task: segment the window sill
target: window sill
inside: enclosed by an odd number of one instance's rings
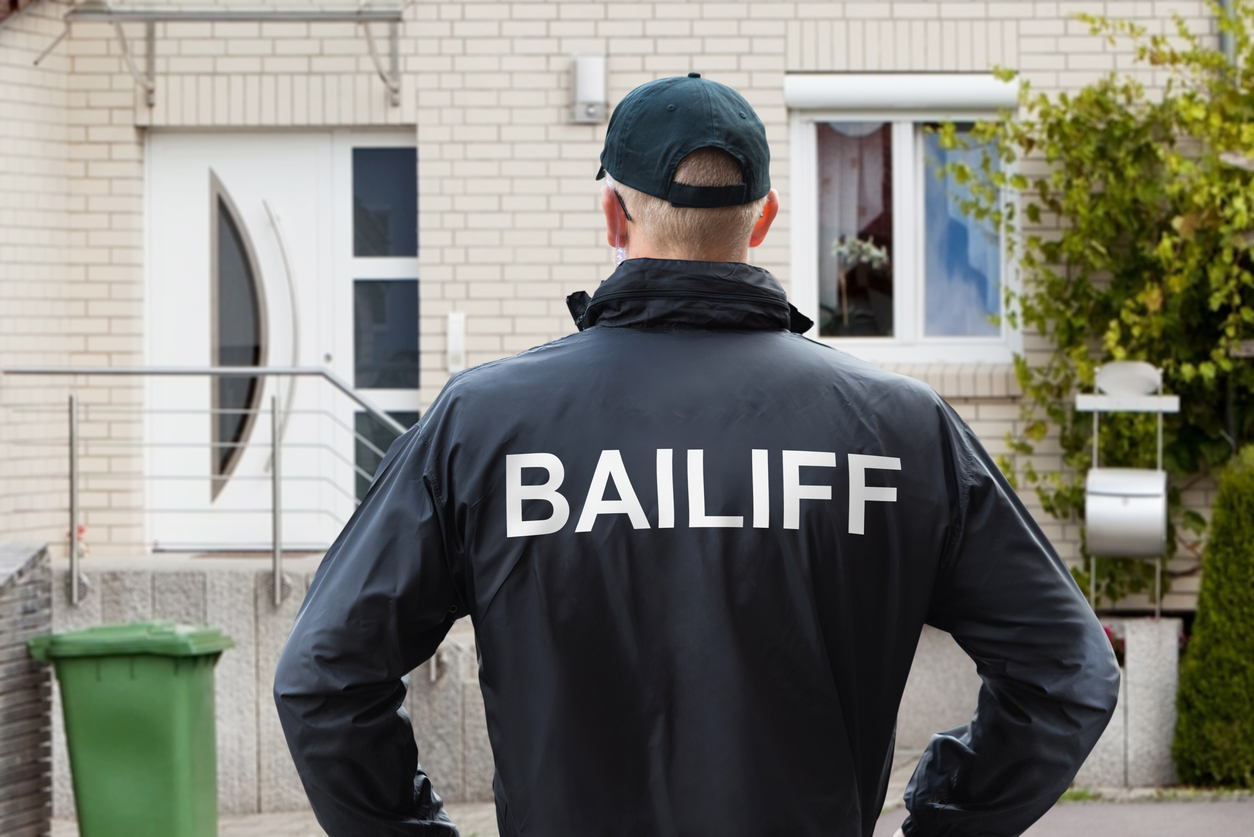
[[[881,364],[875,364],[889,371],[915,378],[931,386],[944,398],[990,398],[1009,399],[1021,397],[1022,393],[1011,364]]]

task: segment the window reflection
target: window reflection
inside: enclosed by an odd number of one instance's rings
[[[354,285],[354,347],[355,387],[371,389],[415,389],[419,386],[418,293],[417,279],[401,280],[355,280]]]
[[[353,187],[354,255],[358,257],[412,257],[417,255],[417,193],[416,148],[354,148],[353,153]]]
[[[981,221],[964,214],[960,204],[971,198],[970,186],[957,183],[952,175],[938,176],[938,172],[950,162],[963,162],[979,173],[984,148],[977,145],[967,149],[943,149],[938,134],[924,131],[925,181],[925,240],[924,263],[926,312],[925,329],[926,336],[999,336],[1001,327],[994,318],[1000,313],[1001,252],[999,236],[990,219]],[[960,137],[969,138],[969,125],[958,131]]]
[[[821,336],[891,336],[893,332],[893,241],[891,124],[876,122],[818,123],[819,224],[820,328]]]

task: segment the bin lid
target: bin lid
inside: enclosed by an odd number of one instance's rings
[[[28,650],[33,658],[43,661],[59,658],[138,655],[142,654],[178,657],[185,657],[215,654],[234,646],[233,640],[216,628],[186,625],[166,620],[155,620],[123,624],[104,625],[75,631],[37,637],[28,642]]]
[[[1100,495],[1156,497],[1166,495],[1167,476],[1166,471],[1147,469],[1109,468],[1092,468],[1087,472],[1086,485],[1086,493]]]

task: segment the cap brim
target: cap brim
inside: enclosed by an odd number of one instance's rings
[[[602,166],[601,166],[597,175],[595,179],[600,180],[605,178],[607,174],[606,169]]]

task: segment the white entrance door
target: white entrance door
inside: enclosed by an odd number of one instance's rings
[[[157,367],[326,367],[410,424],[417,417],[417,344],[416,169],[412,134],[360,134],[352,132],[152,133],[147,158],[147,365]],[[147,476],[150,538],[157,550],[253,550],[270,548],[272,525],[272,404],[276,403],[281,446],[283,532],[285,549],[325,549],[346,521],[378,462],[374,447],[385,447],[392,435],[322,379],[260,376],[240,377],[156,377],[148,380]]]

